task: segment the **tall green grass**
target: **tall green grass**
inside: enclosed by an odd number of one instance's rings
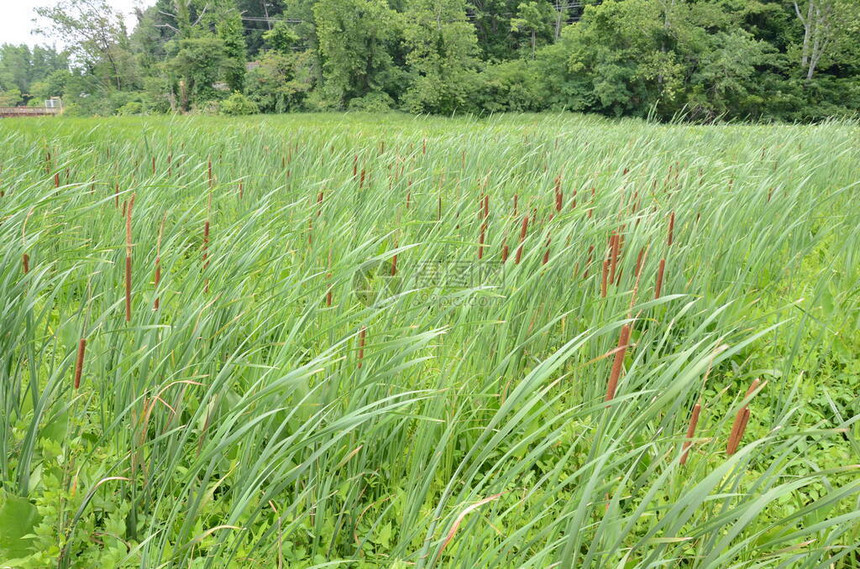
[[[855,122],[805,126],[660,126],[568,116],[501,117],[485,120],[328,115],[234,120],[211,118],[3,121],[0,125],[0,446],[0,567],[697,567],[855,567],[860,561],[860,456],[857,395],[860,388],[860,129]],[[730,433],[749,409],[736,452],[727,454]],[[126,321],[126,257],[130,261],[130,321]],[[692,439],[686,436],[695,404],[701,411]],[[440,269],[465,272],[440,279],[427,276]]]

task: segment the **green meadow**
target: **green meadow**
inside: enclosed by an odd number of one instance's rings
[[[660,125],[571,115],[512,115],[481,119],[332,114],[231,119],[214,117],[2,120],[0,136],[0,567],[23,568],[586,568],[855,568],[860,561],[860,124],[834,121],[810,126],[712,126]]]

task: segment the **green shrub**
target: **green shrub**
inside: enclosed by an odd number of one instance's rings
[[[118,109],[117,108],[116,114],[122,116],[138,115],[143,114],[144,107],[142,103],[136,101],[132,101],[127,103]]]
[[[220,103],[220,113],[224,115],[233,116],[242,116],[255,114],[259,113],[259,108],[257,104],[241,93],[235,91],[232,95]]]
[[[390,110],[394,103],[392,99],[387,93],[381,92],[374,92],[359,98],[352,99],[348,105],[348,109],[352,111],[379,112],[385,112]]]

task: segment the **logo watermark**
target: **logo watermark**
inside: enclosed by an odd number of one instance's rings
[[[461,306],[487,306],[498,298],[482,293],[480,289],[502,289],[505,284],[505,264],[499,261],[425,260],[412,267],[404,266],[395,268],[390,261],[364,263],[357,271],[353,279],[353,291],[359,301],[367,306],[373,306],[407,290],[418,290],[417,294],[408,295],[409,304],[433,305],[442,307]]]

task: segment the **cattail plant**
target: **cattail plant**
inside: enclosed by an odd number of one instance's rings
[[[726,453],[730,456],[736,452],[745,431],[750,415],[748,404],[738,410],[728,439]],[[760,379],[756,378],[747,390],[744,400],[749,400],[754,394],[761,384]]]
[[[26,227],[30,217],[31,217],[34,211],[31,207],[26,216],[22,225],[21,237],[22,241],[22,248],[26,251],[27,246],[26,239]],[[30,269],[30,257],[25,251],[22,255],[23,272],[25,275],[29,273]]]
[[[562,210],[563,200],[563,194],[561,184],[561,174],[555,180],[555,207],[557,212],[560,212]]]
[[[524,241],[526,237],[528,228],[528,216],[524,216],[522,222],[520,236],[519,245],[516,254],[515,260],[515,264],[520,264],[522,256],[523,253]]]
[[[629,324],[625,324],[622,328],[619,337],[618,344],[615,350],[614,359],[606,391],[605,401],[609,402],[613,400],[615,396],[619,379],[622,369],[624,360],[628,346],[631,330]]]
[[[661,296],[663,282],[664,278],[665,264],[665,258],[660,260],[657,277],[655,291],[655,299],[659,299]]]
[[[680,462],[681,465],[685,465],[687,460],[689,450],[692,444],[692,439],[693,439],[699,418],[701,406],[698,402],[693,408],[688,427],[686,435],[686,439],[683,444]]]
[[[131,295],[132,279],[132,213],[135,197],[133,192],[127,209],[126,222],[126,260],[125,283],[126,322],[130,322],[132,314],[132,299]]]
[[[637,255],[637,259],[634,274],[635,278],[639,278],[640,276],[645,254],[647,248],[642,247]]]
[[[608,279],[610,268],[610,261],[607,257],[603,262],[602,270],[601,293],[601,297],[604,298],[607,296],[607,288]]]
[[[675,220],[675,213],[673,210],[670,215],[668,233],[667,246],[671,247],[673,243],[674,232]]]
[[[610,259],[609,282],[614,284],[619,252],[619,236],[614,230],[610,237],[610,253],[609,251]]]
[[[76,361],[74,379],[74,388],[75,390],[79,389],[82,375],[85,354],[87,339],[82,337],[79,342]]]
[[[366,332],[366,326],[363,326],[359,333],[359,337],[358,341],[359,345],[358,358],[358,362],[357,366],[360,370],[363,365],[363,361],[365,352]]]
[[[585,265],[585,269],[583,275],[583,279],[587,279],[589,275],[590,268],[593,262],[594,245],[589,246],[588,257]]]
[[[487,223],[482,223],[480,229],[479,241],[478,254],[478,258],[479,260],[483,258],[484,249],[485,245],[485,235],[487,227]]]

